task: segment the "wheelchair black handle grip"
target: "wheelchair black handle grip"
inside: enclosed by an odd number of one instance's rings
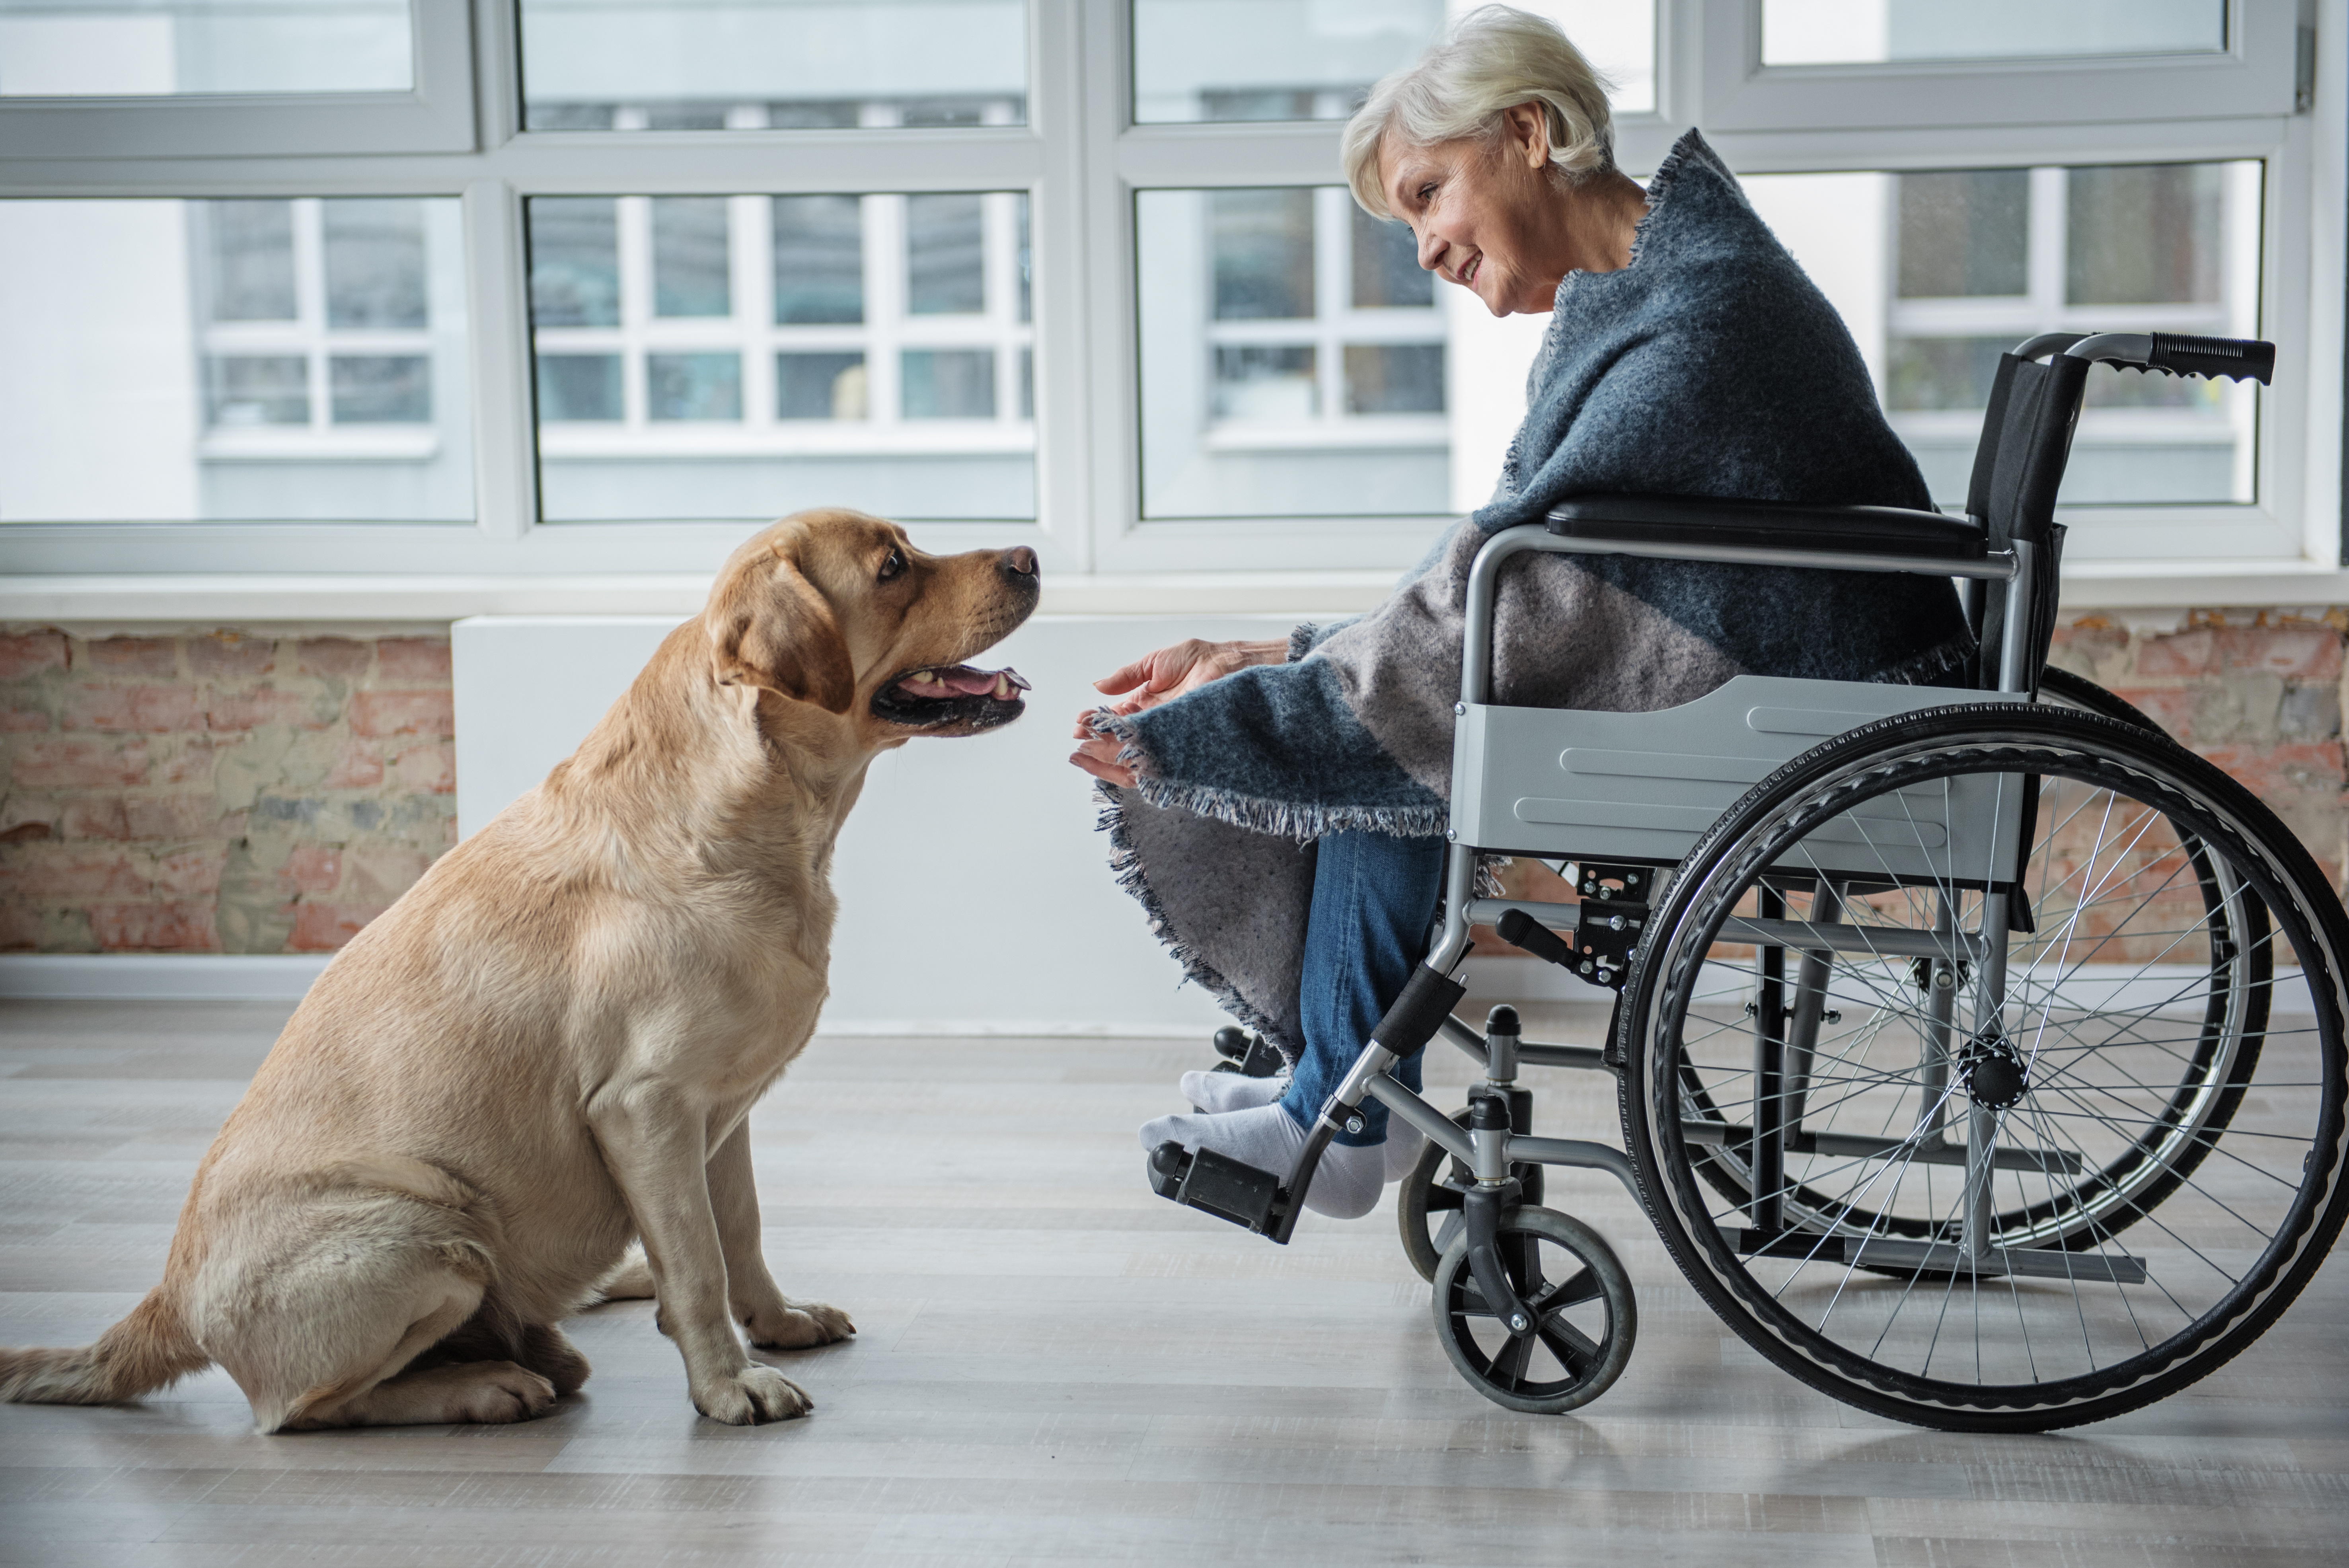
[[[1465,993],[1465,986],[1422,964],[1415,967],[1401,995],[1381,1019],[1371,1037],[1400,1057],[1408,1057],[1419,1052],[1432,1039]]]
[[[1562,939],[1521,909],[1512,908],[1504,913],[1495,928],[1502,939],[1541,959],[1572,969],[1576,962],[1574,952]]]
[[[2152,348],[2147,357],[2148,368],[2180,376],[2225,377],[2235,380],[2251,379],[2264,385],[2271,384],[2275,358],[2275,346],[2270,342],[2199,336],[2156,332],[2150,335]]]

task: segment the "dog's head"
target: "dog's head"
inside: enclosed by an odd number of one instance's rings
[[[704,614],[717,679],[852,718],[880,746],[915,735],[961,736],[1001,726],[1022,714],[1027,683],[1011,670],[978,670],[966,662],[1008,635],[1033,612],[1040,591],[1036,556],[1028,547],[934,556],[915,549],[897,525],[855,511],[825,510],[799,513],[767,529],[738,550],[720,572]]]

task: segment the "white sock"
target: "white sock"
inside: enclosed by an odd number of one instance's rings
[[[1388,1138],[1381,1147],[1385,1150],[1384,1181],[1389,1183],[1399,1181],[1408,1175],[1419,1159],[1427,1142],[1426,1136],[1396,1117],[1390,1116]]]
[[[1277,1103],[1217,1114],[1185,1114],[1163,1117],[1144,1124],[1139,1136],[1145,1153],[1171,1140],[1192,1151],[1204,1148],[1285,1179],[1303,1148],[1307,1134],[1280,1105]],[[1375,1206],[1384,1183],[1385,1146],[1330,1146],[1326,1150],[1305,1197],[1306,1207],[1334,1218],[1350,1219],[1366,1214]]]
[[[1288,1087],[1289,1078],[1286,1073],[1271,1078],[1254,1078],[1237,1072],[1195,1070],[1183,1073],[1179,1086],[1185,1099],[1202,1113],[1220,1113],[1252,1109],[1279,1099]]]

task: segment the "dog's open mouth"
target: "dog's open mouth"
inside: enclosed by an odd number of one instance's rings
[[[1031,687],[1015,670],[981,670],[967,665],[918,668],[885,685],[873,700],[873,712],[890,723],[924,729],[947,727],[967,731],[996,727],[1019,717],[1024,710],[1023,694]]]

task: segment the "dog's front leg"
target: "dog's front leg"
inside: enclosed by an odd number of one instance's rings
[[[638,1228],[660,1305],[657,1323],[677,1344],[686,1365],[691,1398],[702,1414],[730,1424],[748,1424],[803,1415],[812,1405],[804,1392],[773,1369],[749,1360],[728,1312],[728,1272],[710,1193],[704,1113],[656,1086],[640,1086],[602,1097],[590,1112],[591,1125]]]
[[[789,1300],[775,1284],[763,1259],[760,1221],[746,1116],[724,1140],[709,1163],[709,1186],[725,1262],[730,1309],[734,1319],[745,1325],[753,1346],[773,1348],[801,1348],[836,1341],[856,1332],[846,1314],[823,1303]]]

